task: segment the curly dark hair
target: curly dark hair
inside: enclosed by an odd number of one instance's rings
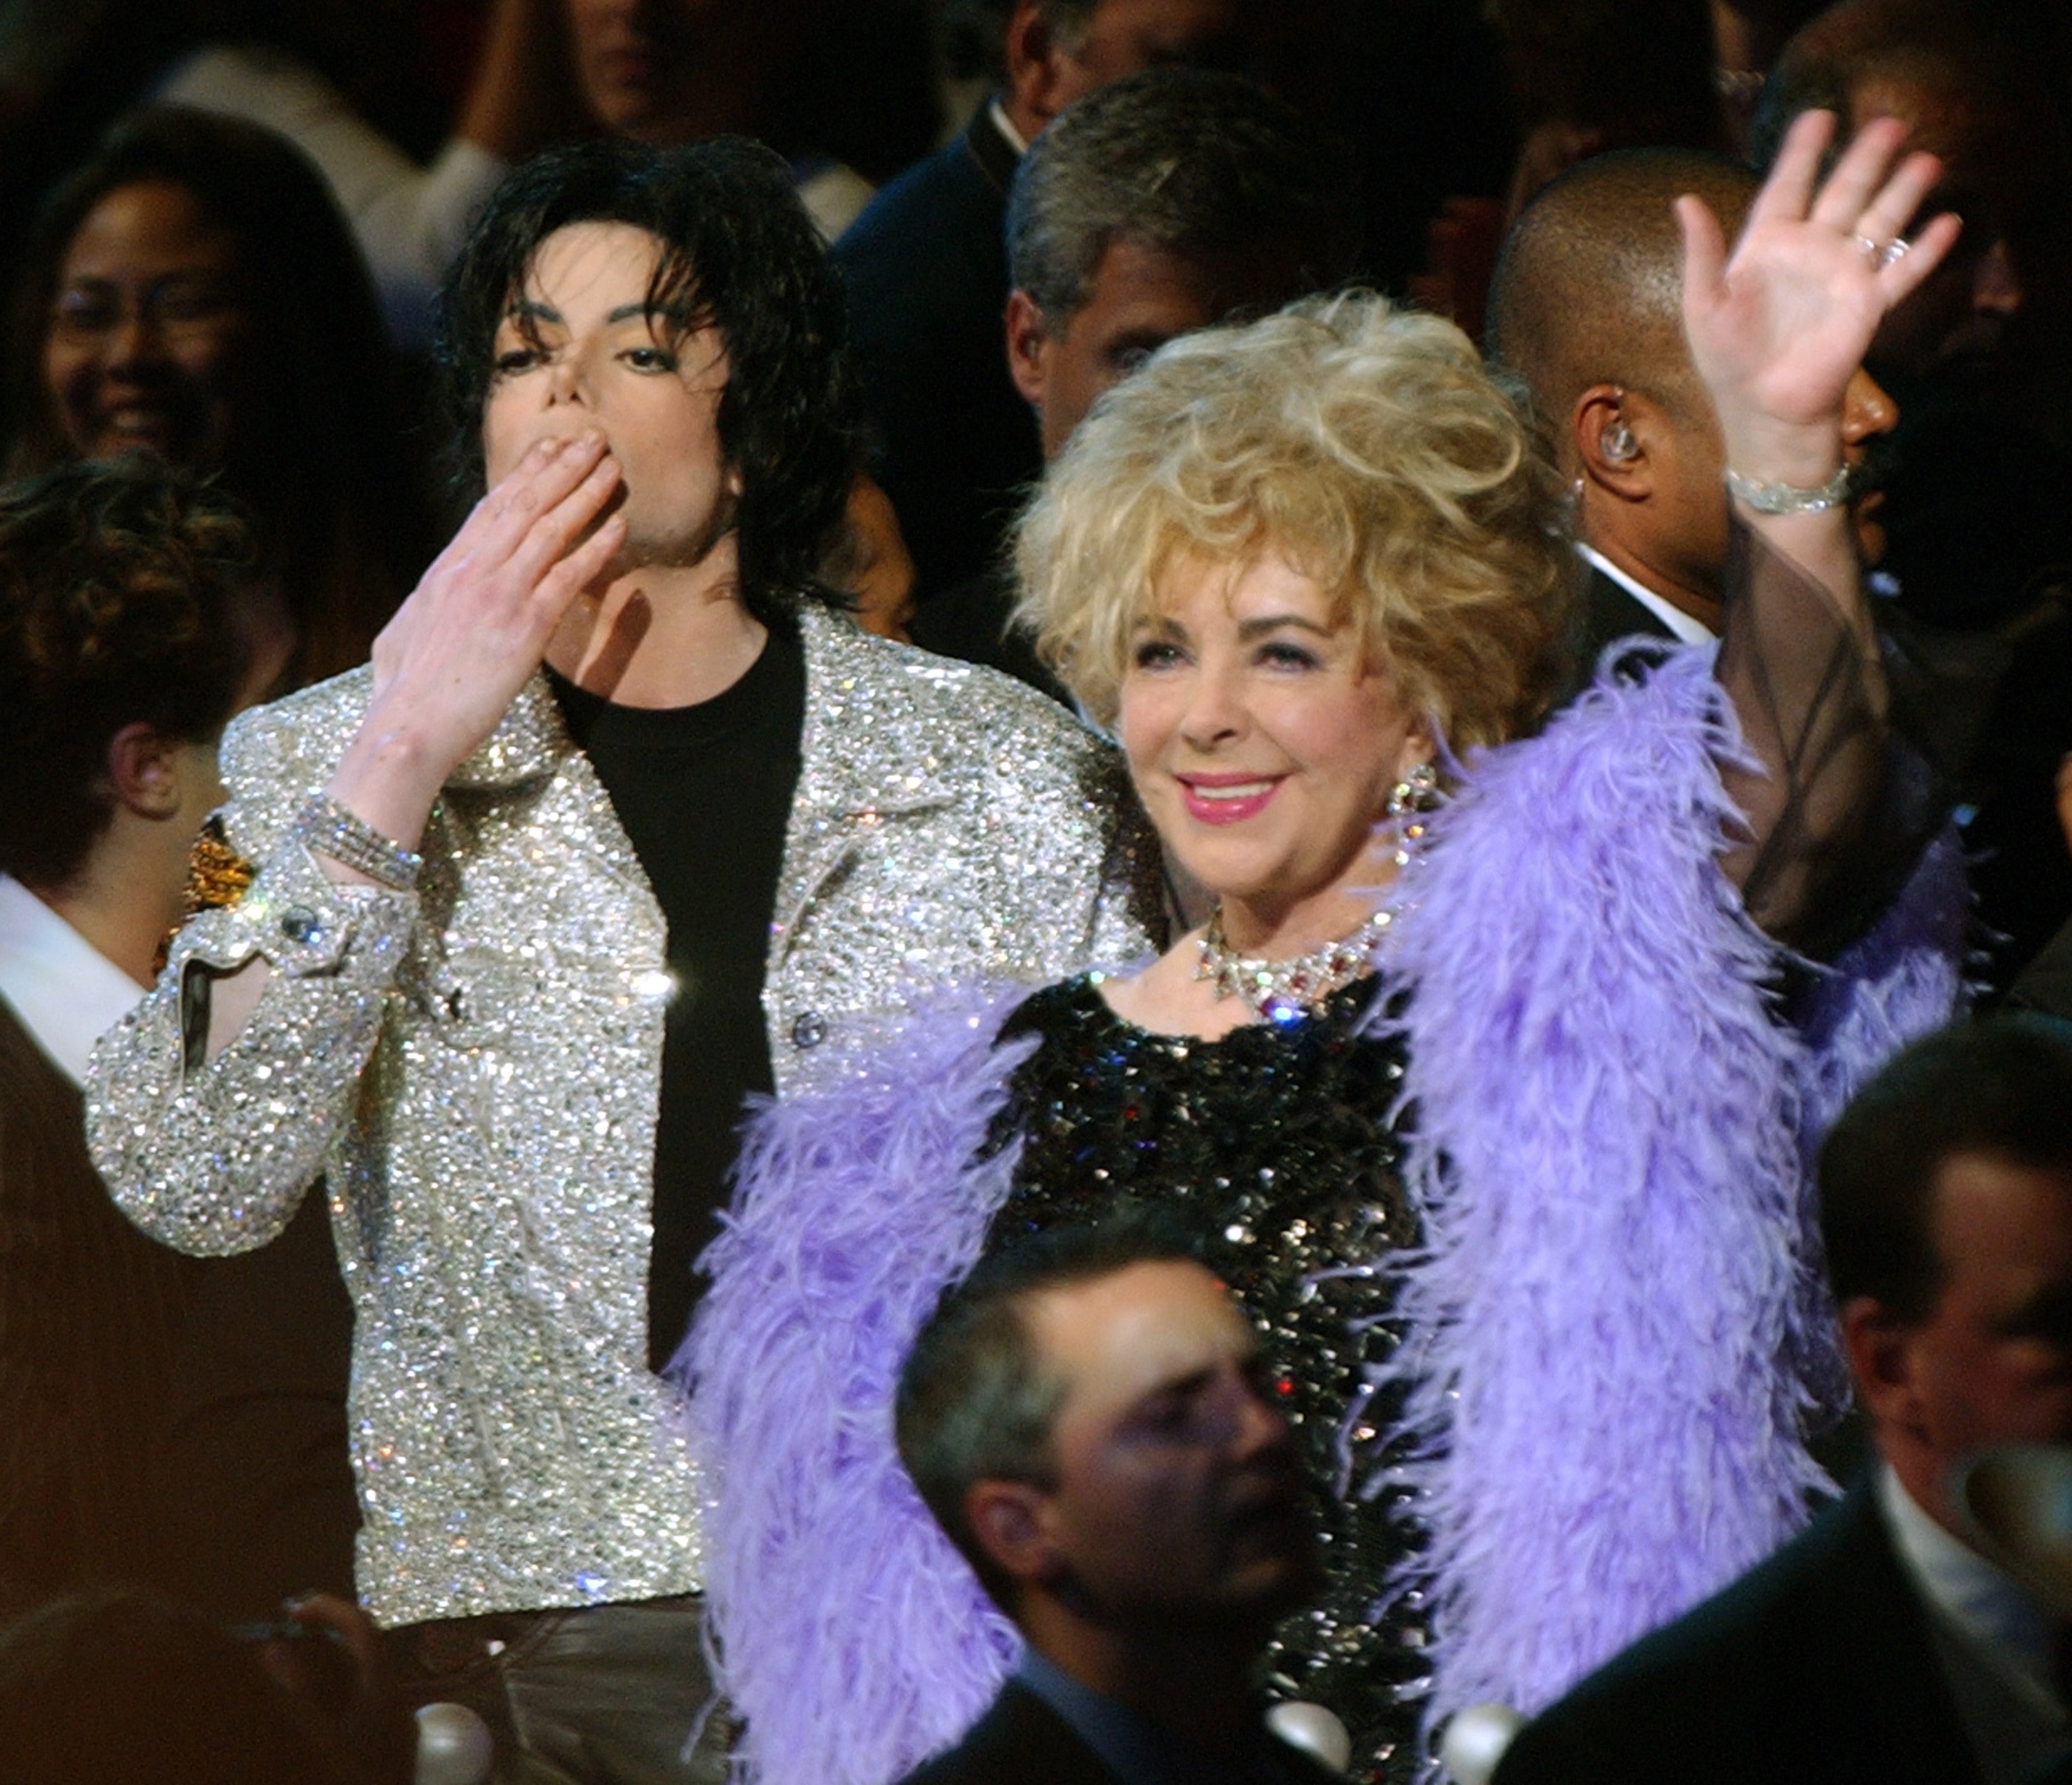
[[[455,494],[471,502],[484,488],[482,417],[494,377],[494,341],[541,245],[559,228],[582,222],[620,222],[646,231],[662,245],[648,298],[652,309],[688,327],[714,326],[723,340],[730,372],[716,418],[721,446],[741,479],[736,523],[743,599],[765,623],[787,616],[803,598],[840,606],[845,600],[816,582],[816,570],[841,535],[849,491],[861,463],[861,422],[841,289],[781,158],[743,138],[719,138],[660,150],[616,138],[583,142],[545,153],[517,168],[489,200],[441,291],[438,356],[444,377]]]
[[[38,472],[76,455],[44,385],[43,351],[63,266],[76,233],[105,197],[127,187],[163,183],[185,189],[209,218],[235,238],[265,339],[252,353],[265,383],[264,401],[253,403],[226,464],[183,467],[220,475],[246,507],[297,628],[297,646],[283,680],[291,686],[322,679],[365,661],[373,640],[431,555],[431,507],[418,440],[410,430],[373,288],[349,228],[317,169],[288,141],[253,124],[179,107],[158,105],[134,113],[52,193],[37,220],[13,290],[12,330],[0,357],[0,389],[10,477]]]
[[[255,573],[255,553],[249,528],[228,498],[140,454],[106,463],[72,463],[0,489],[0,868],[35,888],[62,887],[78,872],[114,811],[105,777],[108,744],[122,728],[140,722],[171,739],[201,742],[217,737],[231,714],[249,665],[249,652],[234,623],[233,603]]]

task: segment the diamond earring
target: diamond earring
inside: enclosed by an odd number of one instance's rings
[[[1385,827],[1394,843],[1394,860],[1398,868],[1408,867],[1420,851],[1427,831],[1426,816],[1442,803],[1443,795],[1436,769],[1429,761],[1414,763],[1390,791],[1385,807]]]

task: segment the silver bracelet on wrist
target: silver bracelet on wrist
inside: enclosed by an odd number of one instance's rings
[[[1783,515],[1823,512],[1845,504],[1855,492],[1854,468],[1844,462],[1823,484],[1814,487],[1752,479],[1729,467],[1724,475],[1730,495],[1760,515]]]
[[[374,829],[327,794],[320,791],[310,793],[296,816],[292,833],[306,849],[346,866],[390,890],[406,892],[413,889],[422,866],[422,855],[409,849]]]

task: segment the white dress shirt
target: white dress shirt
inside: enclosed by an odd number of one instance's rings
[[[2054,1627],[2048,1613],[2011,1576],[1947,1532],[1918,1505],[1888,1465],[1879,1470],[1878,1500],[1901,1567],[1925,1606],[1938,1657],[1988,1785],[2015,1785],[2066,1752],[2072,1730],[2054,1672]]]
[[[28,889],[10,877],[0,874],[0,996],[44,1052],[75,1084],[81,1084],[92,1043],[141,1001],[146,991]]]

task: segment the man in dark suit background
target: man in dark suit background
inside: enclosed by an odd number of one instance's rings
[[[2018,1785],[2072,1756],[2062,1665],[2067,1632],[1979,1549],[1953,1495],[1953,1473],[1967,1457],[1998,1444],[2072,1442],[2072,1026],[2024,1015],[1945,1030],[1898,1055],[1846,1111],[1822,1150],[1821,1228],[1848,1356],[1879,1457],[1872,1474],[1792,1544],[1712,1601],[1628,1651],[1526,1728],[1498,1769],[1497,1785],[1570,1785],[1877,1780],[1883,1785]]]
[[[1009,288],[1004,228],[1008,189],[1020,157],[1050,121],[1079,97],[1146,68],[1185,65],[1231,69],[1277,87],[1285,70],[1314,61],[1335,17],[1321,0],[1276,0],[1269,6],[1234,0],[1011,0],[1002,38],[1001,84],[959,137],[884,187],[833,248],[848,291],[852,339],[874,436],[870,470],[890,499],[915,565],[919,599],[985,572],[1028,484],[1042,475],[1037,427],[1009,376],[1001,331]]]
[[[1100,395],[1174,337],[1214,323],[1266,314],[1310,291],[1335,287],[1353,274],[1359,245],[1359,179],[1350,150],[1253,82],[1217,71],[1161,67],[1128,76],[1083,98],[1042,134],[1015,172],[1006,219],[1009,274],[1002,362],[1037,422],[1044,461],[1056,456]],[[1039,663],[1028,635],[1009,626],[1018,592],[1010,568],[997,560],[977,578],[928,594],[910,626],[912,641],[930,650],[1001,668],[1070,703],[1063,688]]]
[[[1269,1399],[1258,1335],[1211,1272],[1140,1222],[1050,1233],[989,1261],[948,1298],[920,1337],[902,1374],[896,1408],[900,1454],[931,1511],[1029,1643],[1022,1666],[963,1742],[911,1775],[908,1785],[1141,1785],[1182,1779],[1216,1785],[1309,1785],[1330,1775],[1267,1731],[1252,1684],[1257,1660],[1276,1621],[1318,1583],[1315,1536],[1288,1425]]]
[[[1672,205],[1685,192],[1701,197],[1730,236],[1739,230],[1759,182],[1751,171],[1722,157],[1690,149],[1635,149],[1591,158],[1548,186],[1524,211],[1508,236],[1491,286],[1488,343],[1492,358],[1524,380],[1559,468],[1574,489],[1577,548],[1589,568],[1577,672],[1585,684],[1600,652],[1614,640],[1635,635],[1695,643],[1717,635],[1730,530],[1725,447],[1712,403],[1692,366],[1682,327],[1682,243]],[[1864,442],[1897,420],[1892,401],[1860,370],[1850,386],[1844,417],[1845,454],[1859,463]]]

